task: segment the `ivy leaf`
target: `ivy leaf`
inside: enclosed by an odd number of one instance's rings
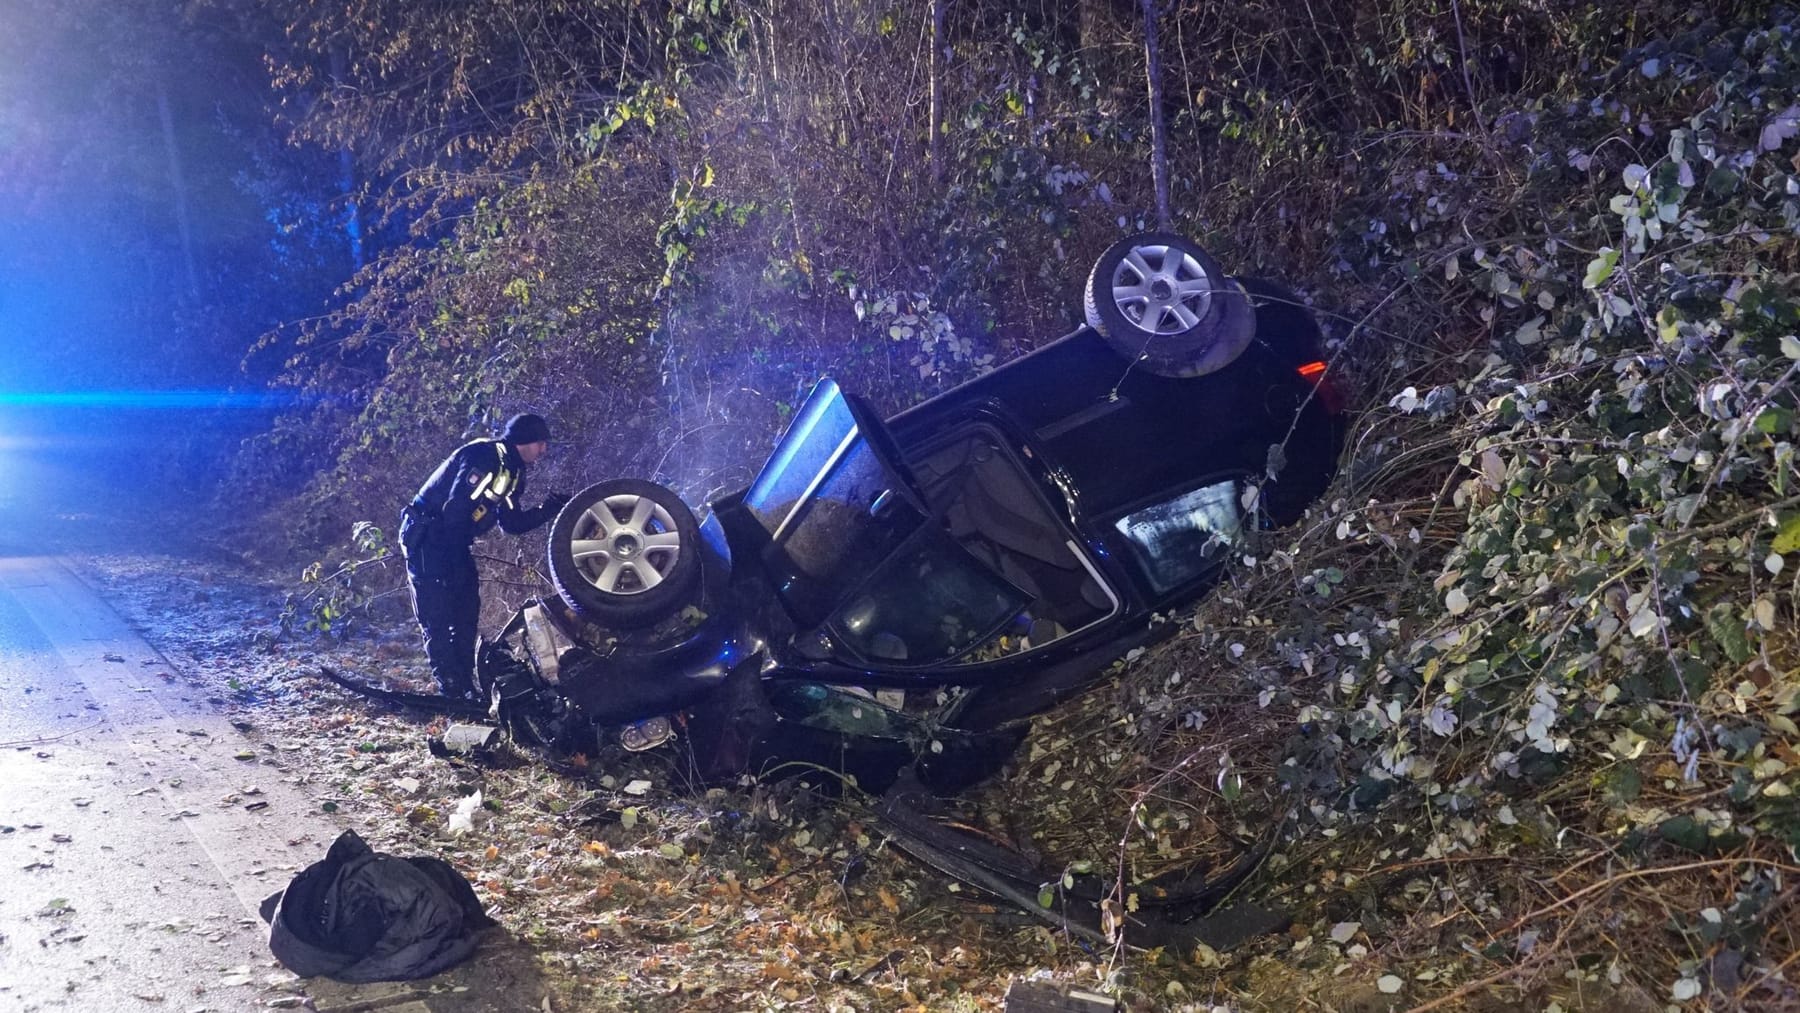
[[[1784,356],[1793,360],[1800,360],[1800,342],[1794,335],[1785,335],[1780,338],[1780,347]]]
[[[1755,427],[1761,432],[1772,435],[1786,432],[1791,429],[1794,419],[1794,414],[1791,410],[1777,406],[1771,406],[1764,409],[1755,420]]]
[[[1683,526],[1689,525],[1696,514],[1704,499],[1701,494],[1690,494],[1677,500],[1674,505],[1676,521]]]
[[[1705,616],[1705,625],[1708,632],[1734,664],[1749,660],[1753,653],[1741,619],[1732,603],[1721,602],[1710,609]]]
[[[1772,551],[1779,554],[1786,554],[1800,549],[1800,513],[1794,513],[1786,516],[1781,522],[1771,545]]]
[[[1588,263],[1582,287],[1590,290],[1595,289],[1606,282],[1611,275],[1620,257],[1620,251],[1603,247],[1598,255]]]
[[[1539,314],[1519,327],[1514,333],[1513,338],[1520,346],[1531,346],[1542,340],[1541,331],[1542,326],[1547,318]]]
[[[1676,846],[1695,853],[1705,853],[1708,848],[1708,835],[1706,829],[1690,816],[1680,815],[1663,821],[1658,827],[1659,834],[1663,839]]]
[[[1641,777],[1634,767],[1627,765],[1621,765],[1609,773],[1606,780],[1606,790],[1610,801],[1617,806],[1627,805],[1636,800],[1641,792]]]

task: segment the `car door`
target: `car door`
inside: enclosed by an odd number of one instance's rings
[[[925,522],[926,513],[881,421],[862,399],[841,390],[829,377],[815,386],[742,501],[770,537],[762,561],[776,594],[802,629],[821,624],[849,587]]]
[[[802,632],[824,634],[817,641],[842,664],[863,668],[916,667],[954,657],[1018,613],[1029,596],[968,554],[931,514],[885,425],[867,404],[826,378],[816,386],[742,501],[769,537],[761,562],[775,593]]]

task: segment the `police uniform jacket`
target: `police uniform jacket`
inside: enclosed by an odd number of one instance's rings
[[[467,443],[450,455],[424,483],[404,513],[400,537],[410,558],[421,549],[463,551],[497,524],[508,534],[523,534],[554,518],[555,511],[550,503],[527,509],[518,507],[524,493],[526,467],[516,448],[502,440],[482,439]]]

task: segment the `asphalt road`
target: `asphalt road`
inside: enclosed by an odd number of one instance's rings
[[[341,828],[280,769],[279,760],[241,733],[57,556],[30,554],[15,537],[0,536],[0,1011],[230,1011],[293,1007],[324,1011],[545,1010],[528,953],[500,937],[460,968],[424,982],[351,987],[320,979],[297,981],[273,960],[256,907],[326,850]]]

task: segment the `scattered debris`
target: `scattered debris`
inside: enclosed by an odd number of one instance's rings
[[[481,808],[483,800],[479,790],[459,801],[448,823],[448,829],[453,834],[467,833],[473,831],[473,816]]]
[[[1020,980],[1014,982],[1006,992],[1003,1010],[1007,1013],[1114,1013],[1119,1007],[1117,1001],[1110,997],[1089,991],[1041,982]]]
[[[499,741],[500,731],[498,727],[458,723],[448,726],[442,737],[442,743],[447,750],[460,755],[468,755],[480,750],[490,749]]]

